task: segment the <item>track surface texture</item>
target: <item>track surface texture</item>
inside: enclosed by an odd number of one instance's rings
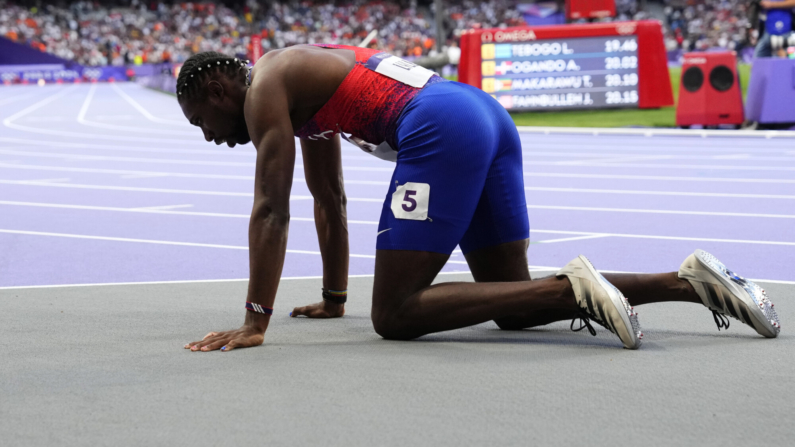
[[[667,136],[553,135],[522,133],[531,240],[529,259],[534,276],[549,274],[579,254],[586,254],[600,270],[644,272],[674,271],[695,248],[707,249],[740,275],[760,280],[777,306],[783,328],[778,340],[765,340],[734,319],[728,331],[717,331],[706,307],[689,304],[659,304],[638,308],[646,337],[640,351],[625,351],[616,337],[599,327],[597,337],[569,331],[568,322],[525,331],[499,331],[493,322],[405,342],[384,341],[373,332],[369,314],[377,221],[393,166],[345,145],[343,151],[351,237],[351,294],[345,318],[325,321],[288,318],[291,308],[319,300],[321,266],[312,216],[312,204],[298,159],[293,189],[289,251],[265,347],[223,353],[190,353],[181,347],[211,330],[240,326],[248,272],[246,227],[252,199],[254,155],[251,145],[232,149],[207,144],[182,116],[175,98],[128,84],[0,88],[0,445],[344,445],[689,445],[742,446],[786,442],[795,432],[790,423],[795,406],[795,343],[788,329],[795,316],[795,272],[795,150],[790,139]],[[471,280],[462,255],[457,251],[437,280]]]

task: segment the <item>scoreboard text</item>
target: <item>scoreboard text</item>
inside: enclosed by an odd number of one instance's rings
[[[556,26],[494,30],[476,30],[462,36],[462,60],[459,70],[459,81],[479,87],[499,101],[506,109],[519,111],[526,110],[583,109],[627,107],[658,107],[673,104],[672,95],[660,25],[655,22],[620,22],[608,24]]]
[[[637,37],[602,37],[563,39],[543,42],[494,44],[484,42],[481,47],[482,69],[482,89],[493,96],[508,109],[590,108],[621,105],[637,108],[638,98],[638,78]]]

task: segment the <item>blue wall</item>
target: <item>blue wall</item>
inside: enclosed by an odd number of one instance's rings
[[[0,65],[21,65],[44,64],[60,64],[68,67],[76,64],[74,62],[65,60],[47,53],[42,52],[30,47],[16,43],[3,37],[0,37]]]

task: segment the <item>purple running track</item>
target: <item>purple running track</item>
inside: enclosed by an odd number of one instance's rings
[[[2,88],[0,106],[0,287],[108,283],[240,279],[248,277],[247,236],[255,155],[250,145],[231,149],[206,143],[198,130],[187,123],[173,97],[130,84]],[[533,269],[551,269],[585,253],[600,270],[649,272],[672,271],[696,248],[709,250],[744,277],[793,282],[795,275],[786,263],[795,256],[795,152],[789,139],[694,137],[599,136],[522,133],[525,178],[532,232],[528,259]],[[344,143],[343,154],[351,237],[351,275],[373,274],[377,223],[393,166]],[[320,276],[322,271],[312,216],[312,205],[299,158],[296,166],[285,277]],[[456,251],[443,271],[468,271],[463,255]]]

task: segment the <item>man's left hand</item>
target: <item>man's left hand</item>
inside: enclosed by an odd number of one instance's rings
[[[325,301],[302,307],[296,307],[291,314],[291,317],[304,316],[311,318],[335,318],[342,317],[345,312],[344,304],[339,304],[323,300]]]

